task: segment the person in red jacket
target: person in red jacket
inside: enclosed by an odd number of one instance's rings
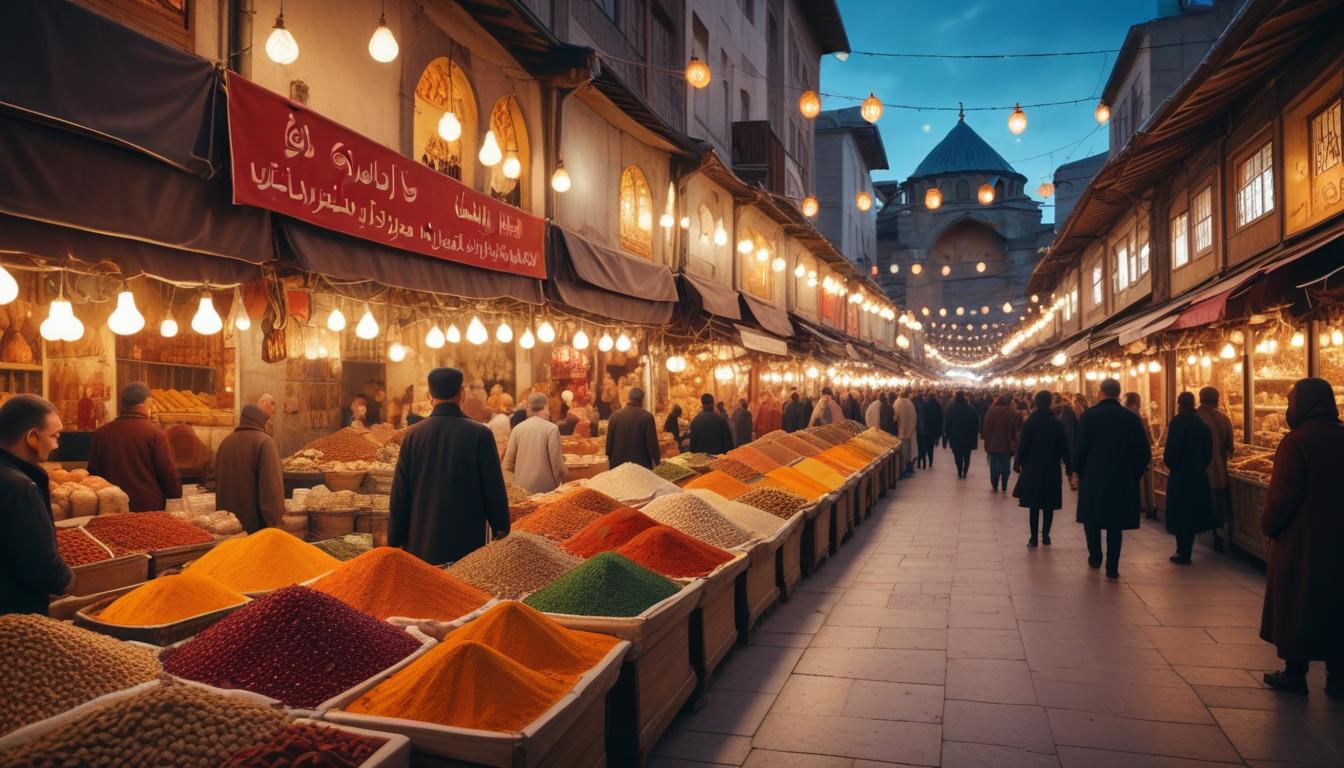
[[[166,499],[180,497],[182,493],[180,477],[172,457],[166,433],[149,419],[150,388],[143,382],[132,382],[122,389],[120,396],[120,413],[116,419],[95,431],[92,440],[88,468],[89,474],[100,476],[122,489],[129,496],[131,512],[165,510]]]

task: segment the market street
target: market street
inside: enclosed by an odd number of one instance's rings
[[[1261,672],[1282,667],[1272,647],[1258,639],[1264,576],[1241,559],[1212,552],[1203,538],[1189,567],[1171,565],[1172,539],[1155,520],[1126,535],[1118,584],[1087,568],[1082,528],[1075,523],[1072,494],[1056,517],[1052,546],[1027,549],[1027,514],[1009,494],[991,495],[984,453],[973,454],[969,480],[957,481],[949,452],[939,449],[936,466],[900,483],[842,549],[764,620],[751,647],[734,651],[724,663],[702,712],[680,718],[656,748],[656,768],[714,765],[837,768],[899,764],[957,766],[1077,766],[1340,765],[1344,760],[1344,704],[1323,695],[1324,669],[1312,669],[1308,699],[1270,691],[1260,682]]]

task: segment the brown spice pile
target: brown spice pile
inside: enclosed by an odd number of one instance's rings
[[[738,502],[752,506],[779,517],[786,519],[790,518],[809,503],[807,499],[783,488],[761,487],[752,490],[736,499]]]
[[[558,547],[547,539],[525,532],[518,532],[488,544],[454,563],[448,570],[449,574],[481,589],[500,599],[519,599],[551,583],[579,564],[581,560]]]

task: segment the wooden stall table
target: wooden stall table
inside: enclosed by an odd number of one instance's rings
[[[739,644],[745,645],[749,643],[751,630],[770,607],[779,601],[782,592],[779,576],[783,547],[793,537],[795,529],[801,531],[802,516],[796,514],[768,539],[758,542],[748,550],[749,565],[745,574],[737,580],[736,621]]]
[[[830,539],[834,521],[836,494],[832,493],[824,496],[806,510],[801,550],[802,558],[801,566],[803,575],[809,577],[814,574],[819,567],[830,555]]]
[[[740,553],[733,560],[721,565],[702,580],[705,584],[697,607],[690,617],[690,659],[697,676],[697,698],[707,692],[714,672],[738,640],[737,609],[737,581],[745,576],[750,564],[748,553]]]
[[[795,514],[790,520],[792,526],[776,553],[776,583],[779,589],[779,602],[787,602],[801,580],[803,573],[802,569],[804,530],[808,510],[804,509]]]
[[[1261,562],[1268,562],[1268,544],[1261,531],[1261,517],[1266,501],[1268,484],[1259,480],[1229,472],[1230,518],[1228,522],[1228,535],[1232,544]]]

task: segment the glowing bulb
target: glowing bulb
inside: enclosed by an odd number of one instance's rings
[[[802,263],[797,264],[793,273],[796,279],[801,279],[806,276],[806,272],[805,268]]]
[[[581,329],[577,331],[572,340],[572,346],[576,349],[580,351],[586,350],[589,345],[589,339],[586,333]]]
[[[502,172],[505,177],[511,180],[517,180],[521,175],[521,163],[519,159],[516,155],[512,153],[503,161]]]
[[[951,269],[950,265],[944,265],[940,271],[943,276],[949,276],[951,273]]]
[[[697,89],[702,89],[708,86],[711,82],[712,76],[709,66],[697,57],[692,56],[685,69],[685,79],[691,86]]]
[[[246,331],[250,329],[251,325],[250,319],[245,308],[239,303],[236,310],[234,322],[235,328],[240,331]]]
[[[462,339],[462,335],[460,329],[454,324],[450,324],[450,326],[447,330],[445,335],[447,342],[455,345],[461,343]]]
[[[1212,363],[1212,359],[1207,355],[1201,357],[1200,362],[1200,366],[1203,368],[1210,368]]]
[[[274,62],[281,65],[287,65],[293,63],[299,55],[299,48],[293,35],[285,28],[283,14],[276,17],[275,24],[265,44],[265,50],[269,58]]]
[[[558,162],[551,179],[551,185],[554,191],[558,193],[566,193],[571,187],[571,179],[562,162]]]
[[[481,148],[478,154],[478,158],[482,165],[488,167],[492,167],[500,163],[503,158],[503,154],[497,139],[493,130],[488,130],[486,134]]]
[[[679,225],[682,230],[689,230],[691,221],[689,216],[682,216],[679,221]]]
[[[989,312],[989,307],[986,305],[982,305],[979,310],[981,314],[987,315]]]
[[[611,351],[614,345],[614,341],[610,335],[604,332],[598,342],[598,350],[605,353]]]
[[[1011,314],[1013,310],[1011,302],[1005,302],[1001,309],[1006,314]]]
[[[523,334],[519,339],[519,346],[525,350],[530,350],[535,346],[536,340],[530,327],[525,329]]]
[[[495,335],[496,340],[502,344],[506,344],[512,341],[514,336],[513,330],[506,321],[501,321],[501,324],[497,327]]]
[[[918,263],[913,263],[910,268],[911,274],[916,275],[921,274],[922,270],[922,265]]]
[[[1192,354],[1187,356],[1185,363],[1189,366],[1195,366],[1198,362],[1198,358]]]
[[[958,306],[955,312],[957,316],[963,316],[964,314],[964,307]]]
[[[720,382],[727,382],[732,380],[735,374],[732,368],[726,365],[716,367],[714,374],[715,379]]]
[[[810,366],[806,371],[807,378],[811,379],[815,379],[819,377],[819,373],[818,369],[814,366]]]
[[[770,259],[770,253],[768,249],[764,247],[761,248],[756,251],[756,260],[760,263],[767,263]]]
[[[753,242],[749,239],[741,239],[737,245],[738,252],[744,255],[750,253],[753,248]]]
[[[438,123],[437,129],[440,136],[443,140],[450,142],[458,141],[462,134],[462,125],[458,117],[451,111],[447,111],[441,117]]]
[[[615,341],[615,348],[617,351],[622,353],[629,352],[632,347],[632,341],[626,333],[622,332]]]
[[[947,310],[944,306],[944,308],[939,308],[938,313],[940,317],[946,317],[948,313],[947,314]]]
[[[902,349],[907,349],[910,344],[909,339],[904,335],[902,334],[897,336],[896,341],[897,346]]]
[[[660,216],[659,223],[660,226],[665,229],[669,229],[673,228],[676,222],[674,216],[670,213],[665,213]]]
[[[1094,111],[1094,118],[1098,124],[1104,124],[1109,121],[1111,114],[1110,106],[1104,101],[1099,101]]]
[[[638,214],[637,221],[639,229],[646,231],[652,231],[652,216],[651,212],[642,209]]]
[[[1239,330],[1234,330],[1229,337],[1232,344],[1240,346],[1245,343],[1245,336],[1243,332]]]
[[[721,219],[716,226],[714,233],[714,243],[718,246],[722,246],[728,243],[728,235]]]
[[[408,352],[407,348],[400,342],[393,342],[388,349],[388,357],[391,362],[398,363],[406,359]]]
[[[821,102],[819,96],[815,90],[805,90],[799,98],[798,105],[801,114],[808,119],[813,119],[818,115],[821,109]]]
[[[855,203],[857,208],[862,212],[867,212],[873,207],[873,196],[866,191],[860,190],[855,197]]]
[[[168,317],[161,322],[160,329],[161,336],[165,338],[173,338],[179,333],[179,326],[175,319]]]
[[[980,203],[986,205],[993,204],[995,197],[995,191],[993,186],[987,183],[986,183],[979,188],[977,195]]]
[[[1030,301],[1034,304],[1039,302],[1039,294],[1030,294]]]
[[[426,335],[424,342],[426,346],[432,349],[438,349],[443,347],[446,342],[446,338],[441,328],[435,323]]]
[[[978,262],[975,267],[977,273],[982,273],[986,271],[987,266],[985,262]]]
[[[1226,343],[1219,352],[1220,356],[1224,359],[1231,359],[1235,357],[1236,353],[1235,349],[1231,343]]]
[[[341,332],[346,326],[346,319],[339,308],[334,308],[327,319],[327,328],[333,332]]]
[[[19,287],[14,277],[2,266],[0,266],[0,305],[5,305],[11,303],[17,298],[19,291]]]
[[[1158,360],[1153,360],[1148,363],[1148,371],[1153,374],[1161,372],[1162,368],[1161,364]]]
[[[1027,124],[1027,117],[1024,111],[1021,109],[1020,104],[1016,104],[1014,110],[1010,115],[1008,119],[1008,127],[1011,133],[1015,135],[1020,135],[1026,130]]]
[[[772,270],[777,273],[782,272],[786,269],[786,260],[782,257],[776,257],[772,263]]]
[[[379,23],[370,39],[368,46],[369,53],[374,60],[383,63],[388,63],[396,59],[399,51],[399,47],[393,34],[386,24],[385,17],[380,17]]]
[[[135,305],[133,294],[127,290],[119,292],[116,308],[108,318],[108,327],[115,334],[125,336],[137,333],[145,327],[145,319]]]
[[[356,336],[363,340],[370,340],[376,337],[379,332],[379,326],[367,305],[365,311],[356,326],[355,331]]]
[[[801,202],[801,210],[805,216],[811,218],[816,216],[819,210],[819,203],[817,198],[813,195],[807,195]]]
[[[1053,356],[1051,361],[1054,366],[1058,367],[1062,367],[1067,363],[1068,359],[1067,355],[1062,350]]]
[[[870,123],[875,123],[879,120],[883,113],[883,104],[874,94],[870,92],[870,96],[863,101],[861,107],[861,115],[863,119]]]
[[[1293,334],[1290,340],[1290,345],[1295,348],[1300,348],[1304,346],[1305,342],[1305,338],[1303,333],[1299,331]]]
[[[544,320],[537,329],[537,339],[544,344],[550,344],[556,339],[556,332],[554,328],[547,320]]]
[[[900,267],[898,263],[892,262],[889,267],[889,271],[891,274],[895,274],[899,273]]]
[[[489,335],[485,327],[478,316],[473,316],[468,325],[466,333],[466,338],[468,342],[474,345],[482,345],[488,340]]]
[[[212,335],[221,331],[223,327],[223,322],[213,305],[212,298],[208,295],[203,295],[200,300],[197,311],[191,322],[191,329],[200,335]]]
[[[1039,186],[1037,191],[1039,196],[1044,199],[1047,199],[1053,195],[1055,190],[1053,183],[1049,181],[1043,181]]]
[[[1331,342],[1332,346],[1337,346],[1344,345],[1344,332],[1338,329],[1336,329],[1331,332]]]
[[[941,191],[935,187],[927,189],[924,199],[924,204],[927,209],[931,210],[935,210],[942,206],[943,199]]]
[[[84,331],[83,323],[74,316],[71,302],[62,298],[53,300],[49,308],[48,317],[44,320],[39,329],[41,336],[48,341],[61,341],[72,342],[82,338]]]

